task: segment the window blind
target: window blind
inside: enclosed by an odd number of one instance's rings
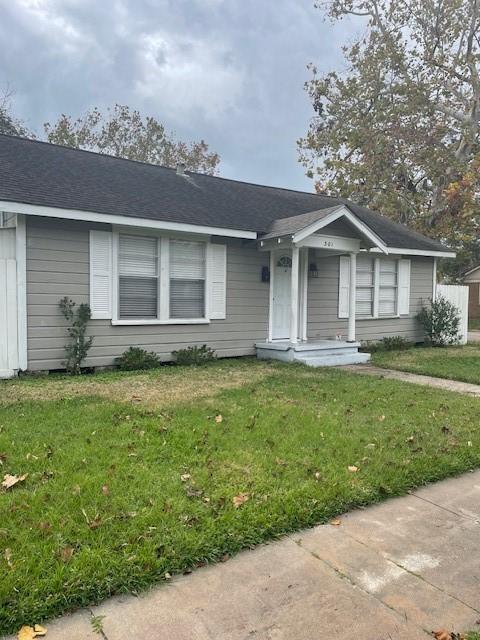
[[[395,315],[397,312],[397,293],[398,281],[397,270],[398,262],[395,260],[389,260],[381,259],[380,262],[379,285],[379,315]]]
[[[157,251],[158,243],[156,238],[145,237],[141,236],[119,235],[119,259],[118,263],[119,275],[119,315],[121,319],[135,318],[140,319],[153,319],[158,317],[158,260]]]
[[[356,315],[361,316],[373,316],[374,287],[374,264],[373,259],[365,258],[359,256],[357,260],[356,281]]]
[[[206,268],[205,243],[175,240],[171,240],[169,249],[170,273],[170,318],[205,318],[205,278]]]

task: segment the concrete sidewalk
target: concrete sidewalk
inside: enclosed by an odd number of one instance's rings
[[[361,365],[344,365],[337,368],[354,373],[373,376],[416,384],[423,386],[427,386],[474,396],[480,396],[480,385],[457,381],[444,378],[439,378],[426,375],[407,372],[399,370],[382,368],[369,364]]]
[[[416,640],[431,638],[430,630],[441,628],[458,631],[479,628],[476,622],[480,617],[480,471],[422,488],[413,494],[341,516],[340,524],[320,526],[285,538],[281,541],[242,553],[227,562],[198,570],[190,575],[179,577],[138,597],[115,597],[100,606],[65,617],[47,625],[47,640],[142,640],[149,639],[182,640],[315,640],[322,638],[345,640]],[[102,636],[92,632],[91,616],[104,616]]]

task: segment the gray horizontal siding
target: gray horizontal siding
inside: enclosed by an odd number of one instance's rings
[[[356,332],[358,340],[376,340],[389,336],[399,335],[410,341],[419,341],[423,339],[423,333],[416,317],[422,306],[422,301],[426,302],[432,295],[433,283],[433,259],[426,257],[411,257],[411,273],[410,312],[409,316],[399,318],[357,319],[356,326]],[[338,318],[339,257],[316,259],[319,274],[319,278],[310,278],[308,284],[308,302],[307,329],[308,337],[312,339],[327,339],[334,338],[337,333],[347,336],[347,320]]]
[[[163,359],[170,359],[172,351],[190,345],[206,343],[217,351],[219,356],[254,355],[254,343],[266,339],[268,322],[268,285],[260,281],[261,266],[266,264],[265,255],[258,252],[255,247],[236,240],[229,240],[227,254],[227,320],[213,320],[209,325],[172,325],[112,326],[109,320],[92,320],[89,324],[89,334],[94,336],[94,342],[85,364],[89,366],[110,365],[128,346],[140,346],[160,354]],[[36,218],[27,220],[27,302],[28,324],[28,367],[32,370],[61,368],[66,340],[66,324],[58,309],[59,298],[69,295],[76,303],[89,302],[88,251],[88,232],[91,224]]]
[[[268,285],[260,281],[261,266],[268,264],[268,255],[257,251],[253,245],[247,245],[237,240],[227,240],[227,319],[213,321],[208,325],[170,325],[114,326],[107,320],[94,320],[89,323],[89,333],[94,336],[94,343],[85,365],[90,366],[110,365],[128,346],[140,346],[160,354],[163,359],[170,359],[172,351],[190,345],[206,343],[217,351],[219,356],[237,356],[254,354],[254,343],[266,339],[268,322]],[[85,223],[33,218],[27,221],[27,302],[28,324],[28,367],[32,370],[61,368],[66,340],[66,325],[58,309],[58,300],[67,295],[78,303],[89,301],[88,229],[95,226]],[[336,333],[347,334],[347,320],[338,320],[338,257],[315,259],[320,276],[308,280],[308,336],[312,339],[334,338]],[[411,297],[409,317],[357,321],[357,338],[364,340],[372,340],[399,334],[410,340],[422,340],[422,332],[415,317],[421,307],[421,303],[432,295],[433,262],[432,258],[411,258]],[[106,228],[98,225],[94,228]]]

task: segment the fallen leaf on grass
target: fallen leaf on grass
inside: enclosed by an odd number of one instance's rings
[[[103,485],[102,487],[102,491],[103,495],[108,496],[110,492],[109,493],[109,489],[108,485]]]
[[[348,471],[354,473],[358,471],[360,469],[357,466],[353,465],[349,465],[348,467]]]
[[[191,474],[187,473],[180,475],[180,478],[182,482],[187,482],[190,478],[191,480]]]
[[[340,526],[341,524],[341,519],[333,519],[335,520],[330,521],[330,525],[335,526]]]
[[[432,631],[433,637],[437,640],[465,640],[465,636],[463,634],[459,634],[454,632],[450,632],[444,629],[441,629],[436,631]]]
[[[17,484],[24,481],[28,476],[28,473],[27,473],[20,476],[8,474],[4,474],[4,478],[1,484],[2,487],[8,490]]]
[[[70,547],[71,546],[67,546],[63,548],[62,548],[60,552],[60,556],[62,561],[66,563],[70,561],[74,553],[74,548]]]
[[[383,421],[385,420],[385,415],[382,415],[378,417],[378,420],[382,422]]]
[[[247,501],[248,501],[250,497],[248,493],[241,493],[233,497],[232,501],[235,508],[239,508],[242,505]]]
[[[6,548],[4,552],[4,557],[6,562],[9,567],[9,568],[13,568],[12,556],[12,552],[10,548]]]
[[[18,640],[32,640],[37,637],[41,636],[45,636],[48,630],[40,625],[37,624],[33,627],[26,625],[22,626],[17,635]]]
[[[223,418],[221,414],[219,414],[215,416],[215,422],[217,423],[221,423],[223,420]]]
[[[6,460],[7,459],[7,455],[4,453],[0,453],[0,465],[4,465],[3,464]]]

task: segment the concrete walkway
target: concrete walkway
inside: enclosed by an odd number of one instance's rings
[[[480,342],[480,331],[478,330],[473,330],[468,332],[467,337],[467,341],[470,342]]]
[[[432,629],[445,628],[456,631],[479,628],[475,623],[480,617],[480,475],[479,471],[423,488],[412,494],[342,516],[339,524],[320,526],[285,538],[279,542],[242,553],[227,562],[208,567],[178,578],[139,597],[127,596],[113,598],[102,605],[47,624],[47,640],[145,640],[317,640],[321,638],[340,640],[427,640]],[[92,632],[91,616],[104,616],[102,636]]]
[[[386,369],[367,364],[365,365],[351,365],[339,367],[343,370],[347,370],[355,373],[369,375],[396,380],[453,391],[469,395],[480,396],[480,385],[451,380],[390,369]]]

